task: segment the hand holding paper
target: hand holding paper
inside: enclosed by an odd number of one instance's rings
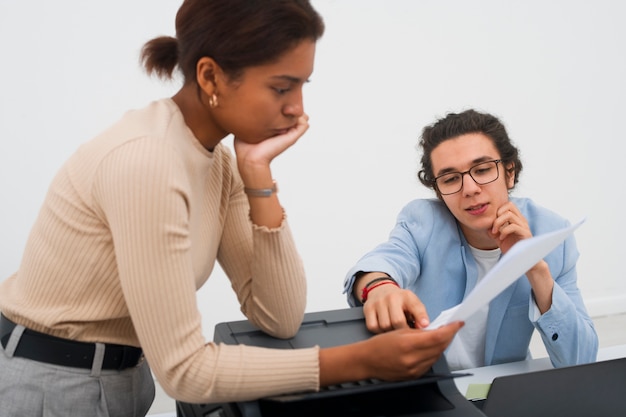
[[[433,329],[455,321],[464,321],[503,291],[568,237],[586,220],[584,218],[573,225],[559,230],[520,241],[511,248],[485,276],[471,292],[462,303],[443,312],[425,329]]]

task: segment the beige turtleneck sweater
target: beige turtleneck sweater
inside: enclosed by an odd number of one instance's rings
[[[217,260],[229,278],[246,318],[276,337],[291,337],[297,330],[303,317],[306,299],[305,274],[286,219],[278,230],[255,226],[250,222],[248,201],[231,152],[223,145],[218,145],[212,153],[203,148],[186,125],[175,102],[165,98],[142,109],[128,112],[119,122],[82,147],[66,162],[54,179],[30,235],[19,270],[0,284],[0,310],[9,318],[34,330],[73,340],[124,344],[142,347],[150,367],[165,391],[172,397],[186,402],[215,402],[251,399],[278,393],[319,389],[318,349],[274,350],[244,346],[217,345],[204,339],[195,293],[210,275]]]

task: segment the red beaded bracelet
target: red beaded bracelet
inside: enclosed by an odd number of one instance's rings
[[[399,288],[399,284],[394,280],[390,278],[369,287],[367,285],[363,288],[361,298],[361,303],[365,303],[367,300],[369,292],[378,287],[387,284],[393,284]]]

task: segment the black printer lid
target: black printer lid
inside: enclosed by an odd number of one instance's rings
[[[484,416],[481,412],[464,398],[457,390],[452,378],[468,375],[461,373],[451,373],[443,357],[422,377],[413,380],[393,382],[376,380],[359,381],[324,388],[317,392],[301,392],[264,398],[256,401],[236,404],[241,416],[269,416],[276,417],[297,415],[301,417],[318,416],[331,409],[345,416],[459,416]],[[366,329],[362,307],[307,313],[297,334],[291,339],[279,339],[268,335],[246,320],[221,323],[215,326],[214,341],[229,344],[240,344],[280,349],[290,349],[305,348],[316,346],[329,347],[352,343],[368,339],[374,335]]]

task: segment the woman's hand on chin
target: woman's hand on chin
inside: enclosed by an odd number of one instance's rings
[[[234,139],[234,147],[237,158],[237,162],[240,167],[250,165],[269,165],[272,160],[298,141],[309,128],[308,115],[304,114],[299,117],[294,125],[287,130],[276,135],[262,140],[256,143],[252,143],[240,139],[236,137]]]

